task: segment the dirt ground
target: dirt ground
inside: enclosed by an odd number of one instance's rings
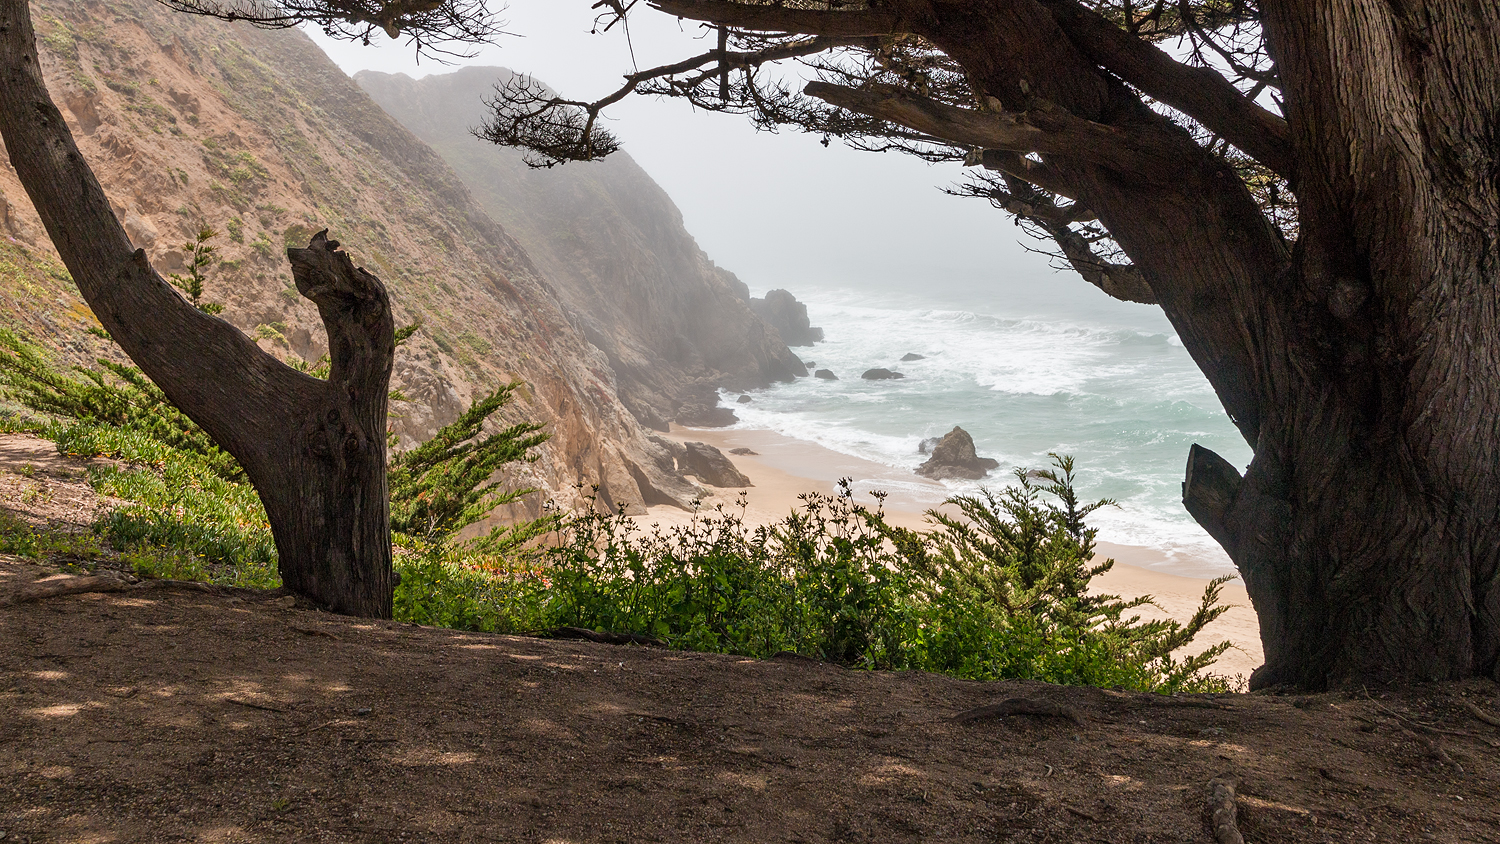
[[[1237,695],[1174,698],[1021,682],[983,684],[928,674],[852,672],[798,658],[768,660],[469,633],[344,618],[294,606],[290,598],[145,588],[2,605],[25,583],[66,576],[14,557],[0,562],[0,842],[771,842],[1212,842],[1211,781],[1227,777],[1238,783],[1237,824],[1247,842],[1500,842],[1500,726],[1500,686],[1487,681],[1309,696]],[[49,494],[11,479],[18,491],[0,503],[14,511]],[[1000,708],[1044,713],[955,716],[1018,698]]]

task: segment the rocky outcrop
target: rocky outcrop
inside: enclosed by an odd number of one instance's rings
[[[680,405],[677,410],[675,421],[679,424],[688,427],[709,428],[730,426],[738,422],[738,418],[732,409],[720,405],[720,397],[718,391],[708,384],[698,384],[686,388]]]
[[[837,376],[831,370],[825,369],[818,369],[814,374],[815,378],[834,381],[839,380]]]
[[[753,298],[749,300],[750,308],[777,331],[788,346],[810,346],[825,339],[823,329],[811,326],[806,305],[800,302],[788,290],[776,289],[768,292],[764,298]]]
[[[866,380],[888,380],[901,379],[905,377],[902,373],[883,368],[874,368],[865,371],[861,377]]]
[[[739,421],[737,415],[729,408],[689,402],[680,408],[676,420],[680,425],[697,428],[712,428],[732,426]]]
[[[743,488],[753,486],[748,477],[742,474],[718,448],[704,443],[689,442],[685,444],[685,458],[681,467],[683,472],[695,476],[702,483],[721,488]]]
[[[421,320],[424,328],[396,354],[393,383],[409,400],[392,406],[392,425],[403,447],[424,439],[493,387],[517,379],[525,384],[501,422],[544,422],[552,438],[506,482],[541,488],[519,510],[536,513],[546,497],[572,507],[575,484],[599,485],[599,505],[639,511],[644,503],[687,504],[698,493],[621,402],[612,365],[558,302],[556,291],[525,250],[480,207],[444,160],[381,109],[297,30],[267,31],[176,13],[151,0],[92,3],[34,0],[45,77],[69,125],[134,241],[164,273],[185,267],[182,246],[203,223],[222,232],[214,242],[222,261],[210,269],[204,298],[225,304],[224,317],[281,357],[315,358],[328,350],[317,308],[296,294],[283,250],[327,226],[356,261],[385,280],[399,325]],[[20,320],[27,331],[74,360],[111,354],[112,344],[81,332],[93,317],[65,281]],[[4,226],[18,242],[0,238],[6,261],[45,269],[44,278],[63,278],[36,216],[6,159],[0,159],[0,193],[8,202]]]
[[[918,361],[926,359],[925,356],[915,353],[907,353],[900,358],[901,362],[907,362]]]
[[[992,459],[978,457],[972,437],[960,427],[956,427],[932,445],[931,457],[916,470],[917,474],[938,480],[951,479],[977,480],[986,477],[990,469],[998,468],[998,462]]]
[[[586,339],[605,354],[619,398],[644,425],[666,431],[669,419],[686,425],[683,404],[702,405],[692,395],[696,384],[741,391],[808,375],[805,368],[774,329],[750,310],[746,285],[708,259],[684,228],[676,205],[625,152],[603,160],[544,170],[526,168],[519,151],[480,142],[469,131],[483,121],[495,83],[513,76],[506,68],[474,67],[421,79],[366,71],[355,76],[360,87],[446,159],[484,208],[515,237],[547,278]]]

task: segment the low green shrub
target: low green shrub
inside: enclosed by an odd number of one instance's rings
[[[399,621],[462,630],[511,633],[538,631],[545,625],[540,610],[545,604],[546,586],[542,577],[523,569],[498,570],[493,567],[494,558],[473,558],[460,551],[430,549],[420,553],[398,553],[394,566],[400,577],[394,596],[394,617]]]
[[[881,511],[856,504],[846,482],[835,496],[806,495],[802,509],[770,527],[750,528],[731,509],[720,507],[679,528],[641,533],[628,517],[587,512],[568,520],[553,544],[533,553],[546,584],[540,618],[544,626],[574,626],[655,636],[676,647],[765,657],[788,650],[854,668],[930,670],[977,680],[1020,678],[1169,692],[1227,690],[1231,682],[1206,672],[1229,645],[1219,644],[1183,661],[1170,656],[1226,609],[1218,604],[1222,580],[1208,586],[1199,612],[1187,623],[1143,620],[1129,612],[1150,602],[1149,596],[1129,601],[1089,592],[1089,581],[1114,563],[1092,563],[1095,532],[1084,519],[1105,501],[1080,507],[1074,492],[1072,461],[1058,457],[1055,470],[1019,474],[1017,487],[956,500],[958,518],[931,513],[934,530],[919,532],[887,525]]]

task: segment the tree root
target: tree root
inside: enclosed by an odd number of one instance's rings
[[[1434,737],[1419,735],[1412,730],[1402,727],[1401,732],[1426,750],[1432,759],[1440,764],[1452,767],[1460,773],[1465,773],[1463,766],[1454,760],[1445,750],[1438,739]]]
[[[1485,723],[1493,726],[1500,727],[1500,718],[1487,712],[1471,702],[1465,702],[1463,704],[1467,711],[1477,719]]]
[[[950,720],[955,723],[965,723],[988,718],[1003,718],[1015,715],[1025,715],[1061,718],[1082,725],[1082,721],[1077,712],[1071,708],[1048,701],[1017,697],[1004,700],[998,703],[967,710],[954,716]]]
[[[1209,809],[1215,844],[1246,844],[1236,824],[1237,806],[1234,779],[1227,777],[1217,777],[1210,781]]]
[[[565,626],[553,629],[549,634],[552,639],[580,639],[603,644],[620,645],[637,645],[667,648],[669,644],[662,640],[640,634],[596,631],[583,628]]]
[[[291,594],[285,589],[267,590],[225,586],[194,581],[168,580],[140,580],[122,574],[112,573],[51,579],[28,584],[0,594],[0,607],[8,606],[75,594],[117,592],[138,592],[162,590],[194,591],[221,597],[231,597],[250,600],[270,600]]]
[[[125,577],[113,574],[103,574],[90,576],[61,578],[32,583],[20,587],[0,595],[0,607],[74,594],[124,591],[136,585]]]

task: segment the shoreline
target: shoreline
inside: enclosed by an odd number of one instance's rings
[[[666,437],[679,442],[701,442],[718,448],[754,485],[745,491],[744,521],[749,525],[773,524],[801,505],[798,496],[810,492],[833,495],[839,478],[851,478],[856,501],[871,505],[870,489],[886,490],[883,512],[889,524],[914,529],[927,529],[926,510],[935,509],[930,501],[950,494],[941,484],[895,468],[833,451],[815,443],[793,439],[769,430],[685,428],[674,424]],[[1150,594],[1160,609],[1147,605],[1136,610],[1145,620],[1168,617],[1185,622],[1198,608],[1207,580],[1168,573],[1158,567],[1172,562],[1166,552],[1157,549],[1098,541],[1096,558],[1113,558],[1116,566],[1094,580],[1097,591],[1129,598]],[[1232,608],[1208,626],[1187,650],[1193,653],[1228,638],[1238,647],[1220,657],[1212,670],[1229,676],[1242,675],[1245,679],[1263,661],[1258,621],[1239,578],[1224,584],[1221,602]],[[666,529],[690,521],[693,515],[669,505],[655,505],[640,520],[643,525],[659,524]],[[711,495],[703,501],[706,508],[720,505],[738,510],[741,490],[704,487]],[[732,448],[750,448],[755,454],[730,454]]]

